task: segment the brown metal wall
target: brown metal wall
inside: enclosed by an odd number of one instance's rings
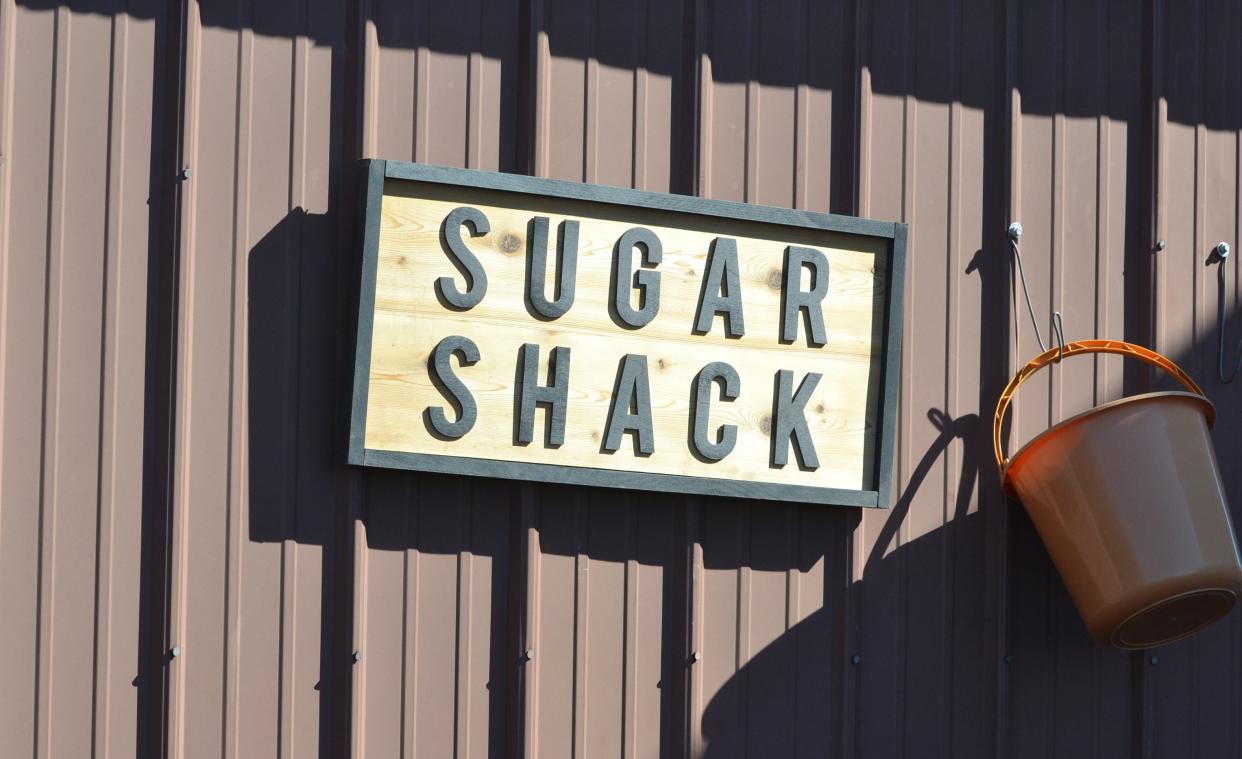
[[[136,741],[140,550],[142,510],[144,374],[151,167],[159,139],[151,129],[157,86],[153,61],[161,12],[155,3],[135,2],[130,13],[98,14],[64,7],[32,8],[5,1],[0,7],[0,465],[0,750],[10,756],[133,756]]]
[[[1221,413],[1215,437],[1231,497],[1239,503],[1239,390],[1216,383],[1216,270],[1203,262],[1217,240],[1237,245],[1242,217],[1241,11],[1225,1],[755,0],[505,0],[143,4],[0,1],[0,641],[0,743],[16,756],[128,755],[154,747],[173,756],[680,756],[1242,756],[1242,622],[1237,614],[1191,641],[1137,655],[1093,645],[1024,513],[1000,495],[989,454],[990,406],[1012,368],[1039,350],[1022,310],[1014,319],[1004,226],[1020,219],[1026,271],[1038,309],[1064,313],[1068,338],[1123,337],[1154,344],[1203,380]],[[911,232],[897,473],[902,497],[891,512],[854,511],[349,469],[341,464],[356,259],[356,158],[370,156],[488,169],[906,221]],[[1066,364],[1024,387],[1013,427],[1016,444],[1067,414],[1154,381],[1143,372],[1104,360]]]

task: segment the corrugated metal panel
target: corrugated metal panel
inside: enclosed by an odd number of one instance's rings
[[[176,452],[169,638],[182,654],[170,663],[169,752],[170,756],[303,755],[319,746],[324,692],[329,682],[324,667],[328,548],[332,540],[335,293],[337,213],[329,209],[330,184],[342,158],[339,51],[343,48],[344,14],[341,6],[327,3],[277,9],[262,4],[206,7],[190,4],[187,17],[183,154],[192,176],[183,184]]]
[[[693,647],[699,656],[691,671],[689,737],[691,754],[814,755],[830,754],[839,733],[837,689],[844,664],[840,619],[832,619],[843,610],[848,547],[845,539],[854,514],[805,507],[713,499],[697,503],[687,532],[694,553],[691,580]],[[851,86],[845,58],[849,39],[844,4],[762,3],[742,1],[701,4],[696,15],[700,85],[697,149],[698,195],[820,211],[840,209],[843,200],[833,197],[832,171],[850,170],[838,147],[851,136],[852,120],[833,108],[835,98]]]
[[[1217,265],[1208,259],[1217,242],[1227,241],[1235,252],[1225,266],[1229,276],[1226,293],[1231,331],[1226,347],[1227,361],[1236,361],[1239,319],[1237,251],[1242,220],[1242,188],[1238,174],[1242,133],[1242,91],[1234,74],[1239,65],[1238,34],[1242,32],[1242,14],[1235,4],[1220,2],[1197,2],[1184,5],[1165,3],[1156,11],[1161,14],[1157,91],[1163,102],[1158,123],[1159,180],[1156,186],[1159,231],[1167,246],[1156,257],[1156,347],[1177,358],[1192,375],[1201,379],[1219,414],[1214,437],[1227,491],[1231,497],[1235,528],[1242,523],[1242,475],[1236,465],[1242,445],[1238,437],[1242,398],[1237,385],[1223,386],[1217,382]],[[1152,694],[1152,755],[1178,754],[1191,757],[1242,756],[1242,729],[1236,716],[1242,712],[1242,617],[1236,609],[1224,622],[1198,636],[1159,651],[1159,665],[1148,668]]]
[[[139,3],[105,16],[61,7],[27,8],[7,1],[0,6],[0,422],[0,638],[0,677],[5,693],[0,714],[0,743],[16,756],[132,756],[135,752],[137,645],[141,519],[143,408],[149,189],[153,137],[154,65],[160,10],[154,3]]]
[[[1021,238],[1031,290],[1040,310],[1045,339],[1051,341],[1048,313],[1057,309],[1064,314],[1067,340],[1099,336],[1143,340],[1127,330],[1125,269],[1142,260],[1137,232],[1141,83],[1142,8],[1139,2],[1103,0],[1090,3],[1064,3],[1052,8],[1036,3],[1022,3],[1016,85],[1019,115],[1014,124],[1012,213],[1029,231]],[[1009,599],[1011,674],[1010,751],[1012,756],[1060,755],[1084,746],[1097,755],[1121,755],[1131,751],[1131,655],[1093,645],[1083,634],[1083,625],[1029,521],[1021,514],[1012,521]],[[1123,367],[1121,360],[1068,362],[1024,387],[1014,422],[1011,450],[1060,419],[1122,394]],[[1023,362],[1040,351],[1027,319],[1021,317],[1016,357]]]
[[[351,747],[356,756],[498,756],[505,751],[515,653],[506,646],[510,610],[511,530],[517,527],[518,485],[406,473],[369,472],[362,476],[355,504],[354,639],[364,658],[355,669]],[[482,0],[462,3],[363,3],[363,72],[361,109],[362,155],[494,170],[512,170],[516,161],[518,4],[509,0]]]
[[[1023,221],[1026,270],[1041,317],[1062,310],[1069,340],[1094,335],[1153,341],[1202,378],[1222,413],[1215,440],[1236,503],[1237,387],[1215,384],[1215,269],[1203,262],[1216,241],[1239,242],[1242,95],[1235,77],[1242,12],[1224,3],[985,1],[575,3],[546,0],[373,1],[339,6],[187,5],[184,103],[162,103],[153,89],[164,8],[0,6],[2,286],[0,305],[0,623],[3,679],[12,685],[0,738],[38,755],[133,754],[138,593],[139,562],[144,339],[149,210],[133,200],[152,187],[152,141],[179,139],[192,176],[181,188],[171,580],[169,639],[184,655],[170,662],[169,754],[380,755],[699,755],[992,756],[1239,755],[1240,616],[1150,659],[1092,645],[1027,518],[1000,496],[987,445],[991,403],[1011,368],[1037,351],[1023,309],[1014,317],[1004,224]],[[336,408],[347,392],[355,157],[415,160],[893,219],[912,224],[897,472],[902,497],[892,512],[856,512],[355,470],[340,465]],[[1015,445],[1073,411],[1147,381],[1113,361],[1071,363],[1024,387],[1013,425]],[[184,133],[158,135],[170,108],[184,109]],[[1230,307],[1236,312],[1237,260],[1230,261]],[[1149,229],[1168,246],[1151,255]]]
[[[996,144],[1004,139],[1004,10],[994,3],[962,2],[948,7],[892,2],[869,7],[862,23],[859,159],[859,212],[864,216],[899,219],[911,225],[896,478],[902,484],[900,500],[891,513],[867,512],[854,536],[852,612],[861,660],[851,696],[853,716],[847,743],[857,756],[995,756],[1005,705],[999,664],[1004,626],[1004,552],[988,549],[1005,540],[1005,502],[996,495],[988,444],[989,403],[1002,381],[1006,361],[1005,262],[1000,236],[1005,220],[1003,155]]]
[[[684,634],[669,622],[682,616],[669,608],[684,603],[675,568],[685,549],[673,540],[685,499],[531,485],[523,491],[525,566],[523,647],[535,655],[523,668],[523,749],[528,756],[578,757],[602,754],[631,757],[655,755],[676,736],[678,678],[684,677]],[[536,174],[555,178],[667,191],[676,179],[679,102],[676,98],[682,11],[676,4],[645,2],[632,5],[604,1],[583,3],[550,0],[531,4],[533,39],[529,96],[533,105],[533,166]]]

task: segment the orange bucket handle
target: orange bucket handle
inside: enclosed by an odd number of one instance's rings
[[[1205,395],[1202,390],[1189,375],[1172,361],[1162,355],[1144,347],[1121,341],[1105,340],[1084,340],[1065,344],[1063,349],[1054,347],[1038,355],[1023,367],[1010,381],[1000,396],[995,412],[993,433],[994,453],[1000,477],[1004,482],[1004,471],[1009,461],[1004,454],[1002,439],[1002,425],[1008,407],[1019,386],[1028,378],[1046,365],[1059,362],[1060,358],[1073,355],[1107,353],[1133,357],[1163,369],[1179,381],[1189,391],[1201,396]],[[1209,426],[1215,419],[1209,418]]]

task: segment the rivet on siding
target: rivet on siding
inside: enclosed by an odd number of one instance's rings
[[[694,664],[698,662],[700,657],[698,651],[692,651],[689,656],[688,660],[690,664]]]
[[[1163,239],[1156,241],[1155,248],[1158,251],[1162,251],[1166,248],[1166,243]]]
[[[179,179],[184,181],[190,178],[192,174],[191,170],[187,167],[180,169],[178,176]]]
[[[352,660],[355,662],[360,662],[363,658],[363,653],[359,650],[355,650],[352,654]]]
[[[533,660],[535,655],[534,649],[527,649],[520,655],[520,663],[524,664]]]
[[[854,666],[860,664],[861,660],[861,655],[856,654],[851,657],[851,662]]]
[[[175,658],[181,656],[181,649],[177,646],[173,646],[170,651],[171,657]]]
[[[1215,248],[1215,252],[1218,258],[1222,261],[1228,258],[1231,249],[1227,242],[1219,242]]]
[[[1157,656],[1151,656],[1149,661],[1152,666],[1157,665],[1159,662],[1159,657]]]
[[[1012,222],[1007,229],[1007,233],[1010,240],[1015,242],[1020,238],[1023,233],[1023,228],[1021,224],[1017,222]]]

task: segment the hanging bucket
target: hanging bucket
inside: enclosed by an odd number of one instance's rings
[[[1242,592],[1242,565],[1209,433],[1216,411],[1193,380],[1170,360],[1146,348],[1118,341],[1086,340],[1045,351],[1017,373],[1001,395],[994,418],[994,451],[1005,493],[1022,501],[1092,635],[1099,641],[1124,649],[1148,648],[1184,638],[1212,624],[1229,612]],[[1009,461],[1003,454],[1001,430],[1007,408],[1020,384],[1045,365],[1072,355],[1111,353],[1137,358],[1170,372],[1190,392],[1158,392],[1129,397],[1097,407],[1056,424],[1029,442]]]

